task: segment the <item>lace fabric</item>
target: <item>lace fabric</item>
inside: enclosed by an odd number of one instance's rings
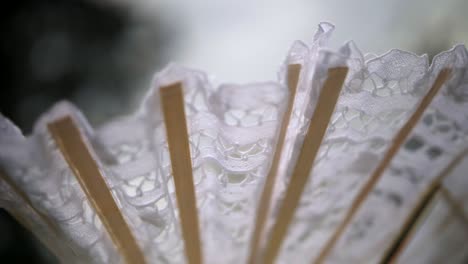
[[[443,68],[451,68],[451,76],[429,107],[372,192],[334,247],[326,263],[372,263],[378,260],[393,241],[407,214],[411,211],[424,189],[457,155],[468,147],[468,94],[467,51],[462,45],[440,54],[429,64],[428,57],[397,50],[366,60],[354,43],[349,42],[337,51],[328,50],[327,41],[335,27],[323,22],[310,44],[298,41],[294,43],[280,71],[278,81],[243,85],[226,84],[215,88],[204,73],[172,65],[155,75],[152,87],[136,112],[132,115],[113,120],[96,129],[92,128],[77,108],[66,102],[58,103],[38,120],[31,135],[25,136],[5,117],[0,118],[0,204],[18,218],[65,263],[122,263],[123,259],[47,129],[48,122],[67,115],[75,120],[95,159],[116,202],[145,256],[147,263],[186,263],[164,120],[160,104],[159,87],[175,82],[182,82],[190,148],[203,254],[206,263],[242,263],[246,261],[259,198],[271,162],[289,95],[286,82],[287,65],[300,64],[302,69],[279,167],[279,177],[273,193],[273,200],[267,225],[267,231],[278,216],[278,208],[286,188],[329,68],[345,66],[350,69],[294,218],[279,254],[278,263],[308,263],[315,259],[340,223],[354,198],[375,169],[396,134],[408,120]],[[463,205],[467,201],[465,193],[454,184],[449,189]],[[468,182],[467,178],[455,177],[459,185]],[[262,246],[267,239],[267,233],[262,239]]]
[[[454,214],[447,202],[440,197],[438,197],[431,212],[426,221],[422,226],[400,258],[400,263],[462,263],[466,261],[467,257],[467,240],[466,223]]]
[[[352,202],[381,159],[384,152],[392,142],[394,136],[413,112],[421,99],[430,87],[441,68],[446,67],[453,68],[453,76],[426,112],[421,123],[415,128],[406,145],[410,145],[414,137],[416,141],[423,136],[421,150],[405,153],[408,147],[402,148],[381,180],[361,212],[359,212],[350,228],[335,248],[334,254],[329,258],[331,263],[362,263],[384,253],[381,249],[388,245],[391,236],[402,223],[402,218],[412,207],[416,198],[421,194],[424,185],[429,183],[453,156],[466,147],[466,131],[459,129],[467,123],[466,101],[452,92],[465,93],[460,87],[466,87],[466,50],[460,46],[435,58],[430,68],[426,57],[419,57],[409,53],[395,50],[381,57],[365,62],[357,51],[351,57],[349,74],[320,150],[321,154],[316,160],[309,182],[280,256],[280,264],[291,260],[314,259],[338,226]],[[438,131],[435,116],[445,124],[445,132]],[[418,186],[411,183],[411,177],[423,178],[425,182]],[[379,204],[371,204],[379,194],[381,200]],[[396,170],[403,175],[391,176],[391,172]],[[366,231],[370,233],[376,242],[365,236]],[[449,109],[461,110],[451,116]],[[355,51],[351,42],[347,50]],[[441,116],[445,111],[448,115]],[[377,233],[381,237],[375,238]]]

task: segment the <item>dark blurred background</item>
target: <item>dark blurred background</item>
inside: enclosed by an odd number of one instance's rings
[[[0,111],[15,122],[24,132],[29,133],[38,115],[48,109],[53,103],[63,99],[71,100],[83,110],[93,124],[97,125],[115,115],[129,112],[139,94],[138,89],[147,85],[153,71],[168,61],[165,51],[167,45],[172,36],[166,32],[167,27],[161,28],[154,17],[151,21],[145,21],[143,17],[132,16],[125,5],[109,2],[42,0],[29,0],[25,1],[15,1],[2,8],[0,28],[1,35],[0,48],[1,74]],[[52,255],[5,211],[0,208],[0,263],[52,263],[57,262]]]
[[[328,0],[324,1],[233,1],[211,0],[204,1],[102,0],[23,0],[4,4],[1,10],[0,63],[1,67],[0,112],[14,121],[26,134],[30,133],[35,120],[55,102],[66,98],[81,108],[93,126],[97,126],[115,116],[133,112],[148,88],[153,73],[159,70],[170,61],[204,70],[227,82],[243,82],[273,80],[289,46],[296,39],[310,40],[320,20],[333,22],[338,28],[331,45],[337,46],[346,40],[354,39],[363,51],[380,54],[391,48],[406,49],[420,54],[426,53],[431,56],[456,44],[468,42],[468,1],[462,0],[435,1],[419,0],[415,1],[391,0],[384,2],[367,0],[353,1]],[[53,256],[6,212],[0,208],[0,263],[57,263]]]

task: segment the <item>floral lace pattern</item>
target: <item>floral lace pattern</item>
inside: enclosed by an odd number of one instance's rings
[[[361,263],[365,260],[379,259],[383,253],[379,248],[388,248],[398,232],[406,217],[416,205],[418,198],[432,181],[439,176],[442,172],[459,153],[468,147],[468,111],[468,101],[457,95],[468,92],[453,88],[468,87],[467,71],[468,55],[465,50],[457,47],[445,59],[444,56],[435,58],[435,65],[445,65],[452,70],[452,76],[424,113],[422,119],[414,129],[385,172],[375,188],[362,207],[357,213],[353,221],[338,243],[330,258],[331,263]],[[438,71],[431,71],[429,79],[434,80]],[[461,111],[447,113],[447,109],[457,109]]]
[[[179,81],[183,84],[185,114],[188,129],[203,255],[206,263],[244,263],[253,230],[258,199],[275,150],[277,135],[289,96],[286,85],[287,64],[300,64],[302,68],[279,168],[279,178],[273,193],[273,202],[267,225],[267,231],[277,216],[279,205],[288,182],[328,70],[338,66],[346,66],[350,69],[294,218],[279,254],[278,263],[307,263],[316,258],[343,218],[353,199],[376,167],[398,131],[407,121],[431,86],[441,69],[452,68],[452,74],[385,172],[378,184],[333,249],[326,263],[358,263],[377,261],[392,241],[403,221],[424,189],[456,155],[468,147],[468,57],[466,49],[460,46],[438,55],[430,65],[427,57],[396,50],[366,59],[351,41],[337,51],[328,50],[326,43],[333,30],[333,25],[323,22],[310,45],[299,41],[294,43],[280,72],[279,81],[241,85],[225,84],[215,88],[204,73],[172,65],[155,75],[152,86],[139,109],[132,115],[113,120],[96,129],[91,128],[80,112],[68,103],[59,103],[41,117],[30,136],[25,136],[7,119],[0,116],[0,205],[23,221],[64,263],[122,263],[123,259],[46,128],[48,123],[66,115],[71,116],[78,126],[95,159],[116,202],[145,256],[148,263],[186,263],[164,120],[160,107],[159,88]],[[457,184],[446,183],[457,197],[466,197],[457,185],[468,181],[458,177]]]
[[[440,194],[435,197],[428,214],[419,226],[415,228],[416,232],[410,238],[408,245],[397,259],[396,263],[413,263],[417,264],[434,263],[465,263],[468,258],[468,229],[466,223],[455,211],[447,200]]]
[[[314,260],[340,223],[356,195],[376,167],[383,154],[391,143],[394,136],[405,123],[431,85],[441,68],[453,66],[457,68],[449,86],[443,93],[449,90],[466,86],[466,82],[463,78],[466,67],[466,49],[458,47],[449,52],[440,55],[430,68],[426,56],[421,57],[405,52],[393,50],[382,56],[365,61],[353,43],[348,43],[342,50],[342,55],[348,57],[346,62],[350,70],[326,134],[309,180],[280,255],[280,264],[293,260],[300,262],[304,259]],[[357,250],[353,240],[353,248],[348,244],[338,247],[341,255],[351,251],[358,256],[363,253],[361,249]],[[418,162],[417,156],[413,155],[405,162]],[[367,236],[362,242],[367,246],[373,245]],[[461,111],[458,120],[463,120],[467,110]],[[341,259],[347,263],[352,263],[347,255]],[[381,207],[384,212],[390,204],[386,203]],[[455,144],[463,143],[466,139],[462,137]],[[437,168],[443,168],[443,164],[432,164]],[[338,259],[334,258],[332,263],[339,263]],[[442,155],[449,159],[452,155]],[[356,263],[362,263],[362,259],[358,259]],[[419,128],[424,131],[430,128]],[[368,255],[362,258],[369,259]],[[437,104],[449,104],[445,102]],[[381,214],[382,218],[387,214]]]
[[[2,168],[14,184],[26,195],[32,206],[39,214],[41,222],[48,222],[50,240],[55,234],[60,240],[56,242],[70,247],[74,255],[70,260],[79,263],[85,263],[92,260],[101,263],[120,263],[120,257],[90,203],[87,199],[77,180],[57,148],[46,128],[47,123],[65,114],[73,115],[77,121],[81,119],[79,112],[68,104],[63,103],[58,105],[40,119],[34,129],[33,135],[27,138],[23,137],[17,130],[13,133],[2,133],[2,141],[5,151],[13,150],[13,152],[2,152]],[[8,126],[7,130],[13,130],[10,123],[2,118],[2,125]],[[10,203],[21,202],[17,200],[9,200]]]

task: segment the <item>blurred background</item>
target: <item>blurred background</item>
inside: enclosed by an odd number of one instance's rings
[[[427,53],[430,57],[459,43],[468,44],[468,0],[418,0],[412,1],[398,0],[376,1],[370,0],[348,1],[344,0],[308,1],[304,0],[260,1],[237,0],[233,1],[214,0],[194,1],[162,0],[22,0],[4,4],[1,13],[0,63],[1,67],[0,112],[14,121],[26,134],[30,132],[35,120],[55,102],[65,99],[73,102],[83,111],[94,127],[115,116],[129,113],[134,110],[149,87],[152,75],[171,62],[206,71],[219,82],[244,82],[275,80],[278,68],[292,42],[297,39],[310,41],[320,21],[329,21],[337,26],[331,44],[336,47],[352,38],[364,53],[381,54],[394,47],[421,54]],[[6,212],[0,208],[0,263],[57,263],[53,256]]]

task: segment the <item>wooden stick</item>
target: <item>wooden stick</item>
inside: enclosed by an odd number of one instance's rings
[[[273,263],[276,258],[296,209],[305,186],[310,174],[312,167],[314,161],[329,123],[346,76],[349,68],[343,67],[329,69],[328,75],[318,99],[316,108],[312,117],[302,146],[283,201],[280,208],[277,219],[271,232],[265,252],[264,259],[265,263]]]
[[[406,232],[399,242],[393,254],[389,256],[389,259],[381,263],[390,264],[394,264],[399,262],[398,260],[405,251],[405,250],[416,234],[420,229],[421,223],[430,212],[431,208],[430,204],[431,205],[436,198],[437,195],[442,199],[446,201],[452,212],[455,211],[455,215],[462,221],[466,224],[466,215],[461,211],[459,209],[458,204],[452,203],[454,202],[451,198],[451,196],[445,196],[450,195],[443,185],[439,184],[437,189],[427,202],[421,209],[421,211],[408,228]],[[467,225],[464,227],[468,227]]]
[[[11,179],[5,172],[0,169],[0,179],[4,181],[4,184],[8,185],[11,190],[17,194],[24,204],[24,206],[33,212],[47,226],[50,236],[56,238],[61,237],[63,233],[59,229],[56,224],[52,223],[48,217],[43,213],[35,208],[26,193],[21,190]],[[34,230],[30,230],[31,227],[21,214],[16,212],[15,210],[7,210],[20,224],[28,230],[33,233]],[[38,237],[38,238],[57,258],[61,258],[61,253],[57,249],[46,243],[44,238]],[[71,254],[76,255],[75,251],[67,244],[62,247],[67,249]]]
[[[187,259],[190,264],[199,264],[203,262],[202,257],[196,201],[193,179],[191,158],[187,127],[185,115],[184,104],[183,91],[181,82],[160,88],[161,101],[170,155],[172,170],[180,216],[182,229],[182,233],[185,243],[185,250]]]
[[[68,116],[48,124],[48,129],[69,166],[77,178],[88,199],[91,203],[114,243],[123,256],[127,263],[138,264],[146,264],[143,253],[139,247],[116,203],[99,169],[97,164],[93,158],[78,128],[73,121],[71,117]]]
[[[386,264],[393,263],[398,257],[398,256],[404,247],[404,242],[408,236],[412,228],[416,225],[417,219],[419,219],[422,213],[429,203],[432,198],[438,191],[442,189],[441,184],[444,178],[451,174],[454,169],[468,154],[468,150],[465,150],[452,160],[450,164],[430,183],[421,196],[416,204],[414,208],[407,217],[391,247],[387,250],[384,256],[380,262],[382,264]]]
[[[393,245],[380,263],[385,264],[394,263],[408,243],[410,235],[413,231],[412,231],[421,217],[424,211],[426,211],[429,205],[438,191],[439,191],[441,186],[439,182],[434,182],[426,191],[414,209],[405,222],[405,223]]]
[[[405,141],[408,136],[423,114],[425,110],[429,105],[444,83],[448,78],[450,73],[450,69],[443,69],[438,75],[432,87],[422,100],[416,110],[404,126],[400,130],[393,140],[393,144],[389,148],[384,157],[373,173],[370,178],[365,184],[353,202],[343,221],[337,229],[331,238],[330,238],[318,257],[313,263],[321,264],[329,254],[340,237],[352,219],[357,210],[358,210],[374,187],[398,151],[400,147]]]
[[[255,227],[250,246],[250,254],[248,262],[250,264],[258,263],[258,252],[260,245],[260,240],[264,233],[264,227],[269,211],[271,201],[271,197],[276,180],[282,152],[291,116],[301,69],[301,64],[292,64],[288,66],[287,77],[287,81],[289,92],[289,96],[287,109],[283,117],[279,134],[277,140],[277,144],[269,172],[266,178],[257,210]]]
[[[57,233],[53,235],[57,235],[60,232],[56,225],[52,223],[48,217],[43,213],[35,208],[26,193],[17,186],[15,182],[13,182],[7,174],[1,170],[0,171],[0,179],[4,180],[7,185],[24,201],[26,206],[29,208],[42,219],[49,228],[55,233]]]
[[[468,228],[468,217],[464,211],[463,207],[460,204],[453,196],[452,193],[443,186],[442,185],[440,191],[442,195],[442,196],[447,202],[458,217],[464,222],[465,226],[467,226]]]
[[[419,210],[416,217],[412,223],[408,226],[403,237],[401,241],[398,241],[398,246],[390,257],[385,263],[392,264],[396,263],[414,237],[419,230],[424,221],[426,220],[432,209],[437,196],[440,195],[440,188],[441,186],[440,183],[431,195],[427,197],[427,199]]]

